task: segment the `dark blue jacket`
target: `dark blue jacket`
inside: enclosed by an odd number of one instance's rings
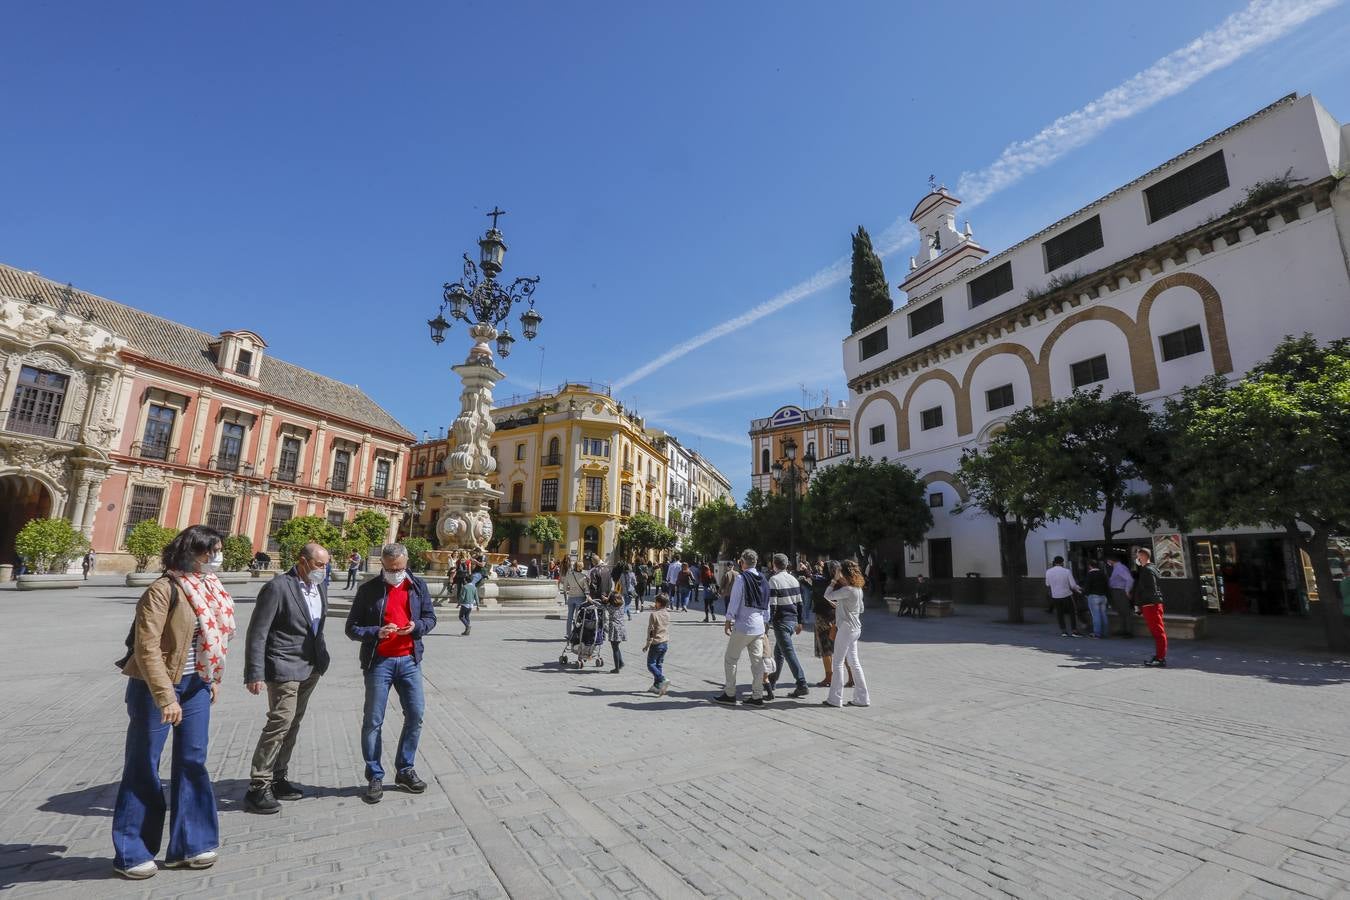
[[[388,586],[381,575],[368,580],[359,586],[346,620],[345,631],[350,639],[361,642],[360,663],[363,671],[371,666],[379,640],[378,633],[384,622],[384,615]],[[423,654],[422,637],[435,627],[437,619],[427,585],[423,580],[410,572],[407,576],[409,591],[410,618],[413,624],[414,659],[419,665]]]

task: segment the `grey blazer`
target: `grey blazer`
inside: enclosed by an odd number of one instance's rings
[[[256,682],[303,681],[316,673],[321,675],[327,670],[330,660],[324,639],[323,629],[328,609],[326,586],[319,585],[322,613],[316,627],[312,627],[297,571],[293,568],[286,573],[273,577],[259,592],[249,624],[245,650],[244,681],[248,683]]]

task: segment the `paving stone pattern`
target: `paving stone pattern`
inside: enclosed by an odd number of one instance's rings
[[[417,770],[431,785],[421,797],[390,789],[378,807],[363,804],[359,732],[362,691],[355,646],[342,636],[340,618],[328,622],[335,663],[313,696],[291,774],[310,794],[272,818],[248,815],[240,805],[265,703],[242,690],[242,656],[231,658],[229,683],[213,713],[210,764],[217,783],[223,839],[220,863],[204,872],[164,871],[149,882],[129,883],[111,876],[110,825],[125,732],[124,681],[113,669],[136,592],[96,581],[75,592],[0,593],[0,652],[6,678],[0,701],[0,889],[15,897],[330,896],[679,898],[684,897],[1345,897],[1350,888],[1350,667],[1325,655],[1177,642],[1168,671],[1142,669],[1149,642],[1062,639],[1047,625],[998,625],[996,611],[976,607],[948,620],[900,620],[868,611],[861,651],[874,700],[871,709],[823,709],[824,690],[759,708],[708,703],[721,681],[722,633],[698,612],[676,613],[666,669],[674,684],[667,697],[651,697],[639,640],[628,641],[624,673],[559,668],[561,621],[479,615],[468,639],[450,614],[426,643],[427,713]],[[796,642],[814,684],[822,674],[805,632]],[[391,757],[401,717],[392,699],[384,744]],[[242,630],[253,607],[245,595],[238,610]],[[628,629],[636,639],[646,631],[641,614]]]

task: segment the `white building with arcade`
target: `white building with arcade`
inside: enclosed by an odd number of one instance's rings
[[[952,514],[965,492],[955,476],[962,450],[985,442],[1018,408],[1082,388],[1134,392],[1154,405],[1214,372],[1237,379],[1267,356],[1284,335],[1308,332],[1324,340],[1350,336],[1350,174],[1350,126],[1341,126],[1312,96],[1288,96],[995,255],[979,244],[969,223],[957,226],[961,200],[940,187],[921,199],[910,216],[922,243],[900,288],[906,299],[893,312],[843,340],[855,455],[902,462],[920,473],[929,486],[934,523],[924,544],[906,551],[903,574],[943,580],[958,599],[1001,573],[995,523],[974,511]],[[1317,597],[1297,551],[1274,527],[1257,525],[1238,533],[1154,535],[1135,525],[1120,537],[1123,544],[1175,540],[1183,547],[1184,569],[1168,595],[1188,598],[1194,612],[1232,608],[1277,613]],[[1058,522],[1031,535],[1026,546],[1030,574],[1038,578],[1050,557],[1100,543],[1100,522]]]

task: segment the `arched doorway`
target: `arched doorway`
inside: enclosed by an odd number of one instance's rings
[[[593,525],[585,527],[583,534],[583,553],[587,556],[594,554],[598,556],[600,551],[600,537],[598,528]]]
[[[14,541],[18,533],[28,521],[53,515],[53,497],[47,487],[38,479],[25,475],[12,474],[0,477],[0,563],[15,564],[17,560]]]

